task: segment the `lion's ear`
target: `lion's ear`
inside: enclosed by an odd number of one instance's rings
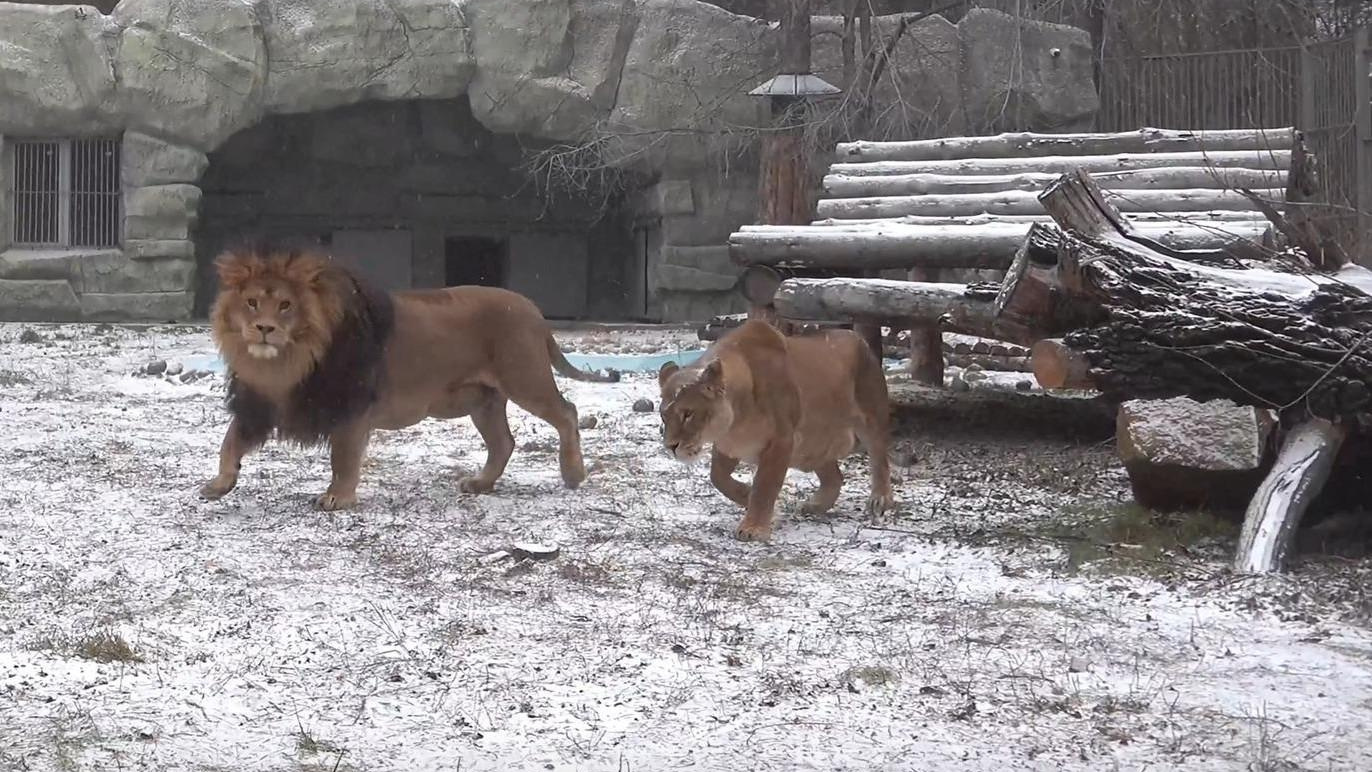
[[[214,263],[221,286],[232,289],[239,288],[251,278],[256,268],[254,264],[255,258],[232,252],[227,252],[217,257]]]
[[[290,280],[317,290],[323,287],[328,275],[329,263],[325,258],[310,254],[294,255],[287,261],[286,274]]]
[[[724,383],[722,361],[719,359],[713,359],[703,370],[700,376],[700,384],[716,392],[722,391]]]
[[[673,361],[669,361],[662,365],[658,372],[659,384],[662,387],[672,375],[679,371],[679,366]]]

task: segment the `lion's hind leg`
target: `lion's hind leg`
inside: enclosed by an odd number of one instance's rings
[[[839,497],[844,479],[838,460],[834,460],[815,469],[821,485],[810,498],[802,506],[801,513],[813,515],[822,514],[832,509]]]
[[[494,389],[485,389],[485,397],[481,403],[473,408],[470,415],[487,448],[487,459],[483,468],[477,475],[464,478],[460,482],[461,491],[468,493],[485,493],[492,490],[497,479],[502,475],[514,448],[514,442],[508,422],[506,398]]]
[[[510,401],[531,414],[553,426],[558,432],[560,445],[559,458],[561,476],[567,488],[575,489],[586,479],[586,473],[581,450],[577,408],[562,396],[553,378],[549,361],[545,352],[541,358],[536,356],[521,360],[512,357],[503,362],[499,374],[500,386]]]

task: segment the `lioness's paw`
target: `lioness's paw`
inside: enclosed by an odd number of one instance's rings
[[[345,509],[354,506],[357,500],[355,495],[350,495],[337,494],[326,492],[318,497],[316,501],[318,508],[324,511],[335,511]]]
[[[740,541],[752,541],[761,542],[770,540],[771,529],[770,525],[766,524],[760,525],[744,522],[739,525],[735,532],[735,537]]]
[[[228,493],[236,486],[236,479],[225,479],[221,477],[217,477],[202,486],[199,491],[199,495],[204,499],[212,501],[220,498]]]
[[[472,476],[461,479],[459,483],[459,487],[462,492],[472,494],[479,494],[488,493],[493,490],[494,482],[477,476]]]
[[[879,517],[893,508],[894,502],[893,498],[890,492],[886,492],[879,494],[874,493],[870,496],[867,502],[866,509],[866,514],[870,517]]]

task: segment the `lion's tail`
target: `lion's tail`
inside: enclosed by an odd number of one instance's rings
[[[547,348],[553,368],[560,374],[567,377],[582,381],[605,383],[620,382],[620,372],[608,368],[604,373],[588,372],[580,370],[570,364],[550,332],[546,339]]]

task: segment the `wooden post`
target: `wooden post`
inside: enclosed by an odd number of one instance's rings
[[[919,383],[941,387],[944,383],[944,357],[942,349],[942,336],[940,324],[936,322],[932,324],[915,324],[910,327],[910,373],[913,380]],[[936,269],[916,268],[907,270],[907,280],[915,282],[938,282],[940,272]]]
[[[804,108],[806,100],[804,95],[772,93],[768,96],[773,124],[761,139],[760,202],[759,221],[764,224],[789,225],[808,224],[812,219],[809,185],[809,167],[805,143]],[[782,35],[781,70],[782,75],[800,75],[809,73],[811,62],[811,0],[785,0],[779,25]]]

